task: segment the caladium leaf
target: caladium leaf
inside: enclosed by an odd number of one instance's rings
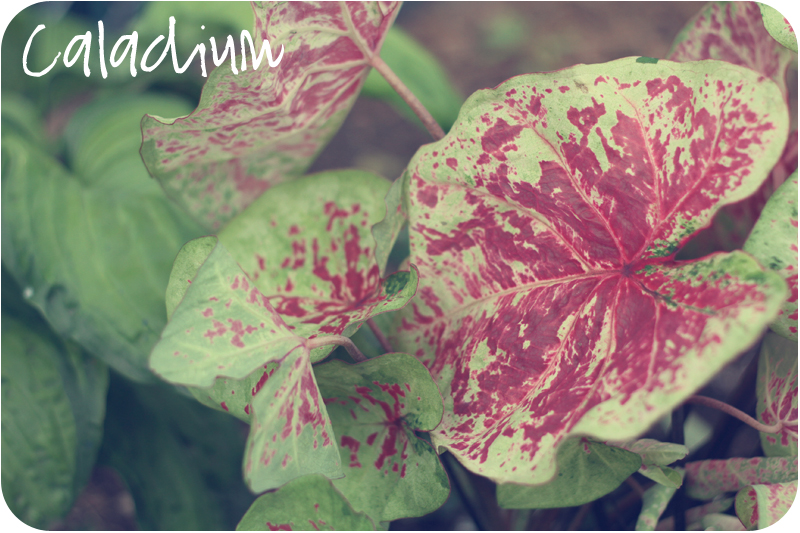
[[[792,481],[797,479],[798,465],[798,460],[796,456],[792,458],[772,457],[736,458],[720,460],[709,460],[686,463],[686,492],[688,496],[700,500],[711,499],[726,492],[733,492],[752,484],[777,483]]]
[[[389,257],[402,228],[408,222],[408,209],[407,204],[408,192],[408,173],[404,172],[401,177],[393,182],[385,197],[386,215],[381,221],[372,227],[372,234],[376,242],[375,257],[382,277],[385,273]]]
[[[657,484],[646,490],[642,496],[642,509],[637,520],[635,527],[635,531],[654,531],[661,516],[678,488]],[[682,478],[682,473],[678,475]]]
[[[744,250],[750,253],[764,265],[780,273],[786,281],[790,289],[790,293],[777,319],[771,325],[772,329],[787,338],[797,342],[798,338],[798,178],[796,170],[772,195],[764,208],[750,236],[744,246]]]
[[[771,484],[758,484],[747,487],[739,491],[736,496],[735,507],[737,516],[748,530],[763,529],[778,522],[788,511],[796,497],[798,483],[796,480],[791,482]]]
[[[629,58],[605,64],[575,67],[552,73],[520,76],[469,97],[453,130],[441,141],[421,147],[409,165],[410,260],[421,269],[419,297],[400,313],[393,346],[420,358],[429,367],[446,401],[443,422],[432,434],[434,444],[451,450],[469,469],[500,482],[541,483],[555,475],[555,449],[571,432],[614,441],[637,436],[695,391],[744,348],[755,341],[775,315],[787,288],[775,272],[765,272],[746,253],[718,254],[701,261],[674,263],[672,254],[725,203],[743,198],[756,189],[780,154],[788,129],[784,102],[776,85],[748,69],[714,61],[685,64]]]
[[[271,493],[264,494],[255,501],[237,526],[237,531],[298,530],[312,531],[319,530],[349,531],[358,530],[375,530],[375,526],[367,515],[355,511],[341,493],[332,485],[330,481],[319,475],[309,475],[296,480]]]
[[[764,26],[759,5],[754,2],[709,2],[699,13],[688,22],[678,35],[667,58],[674,61],[693,61],[709,59],[717,59],[750,68],[774,80],[780,86],[785,98],[788,91],[786,83],[786,71],[793,58],[791,52],[776,42]]]
[[[535,486],[522,486],[514,484],[502,484],[497,486],[497,500],[500,507],[512,509],[551,508],[576,506],[593,501],[609,493],[619,487],[626,479],[641,467],[641,459],[637,454],[615,447],[592,441],[584,438],[566,440],[558,449],[558,472],[555,478],[547,484]]]
[[[655,465],[642,465],[638,472],[644,476],[662,485],[678,489],[682,483],[682,477],[679,471],[670,467]]]
[[[758,3],[763,19],[764,26],[773,38],[782,45],[795,52],[798,52],[797,40],[794,30],[788,21],[782,14],[772,7],[762,3]]]
[[[364,512],[376,522],[389,521],[400,518],[421,516],[432,512],[445,503],[450,491],[447,475],[432,446],[415,435],[414,431],[430,431],[439,424],[442,414],[442,399],[427,369],[416,359],[406,354],[391,353],[354,365],[335,360],[316,367],[315,374],[334,427],[341,456],[345,459],[344,478],[335,480],[333,485],[343,493],[355,510]]]
[[[378,53],[385,34],[398,12],[400,4],[393,2],[314,3],[310,2],[268,3],[258,2],[254,4],[256,50],[269,43],[275,58],[281,57],[279,65],[271,68],[265,59],[257,71],[251,62],[236,75],[227,66],[213,70],[205,86],[197,109],[188,116],[174,119],[146,116],[142,122],[142,157],[150,173],[160,181],[167,193],[205,226],[216,229],[240,212],[270,186],[302,175],[339,127],[357,97],[368,71],[372,55]]]
[[[382,279],[375,257],[375,244],[370,232],[385,212],[384,198],[391,185],[387,180],[366,172],[351,169],[317,174],[274,187],[264,194],[220,233],[219,238],[261,293],[265,295],[295,335],[310,339],[330,334],[350,336],[367,318],[403,307],[415,295],[418,273],[413,269]],[[321,360],[332,350],[329,345],[312,351],[312,363]]]
[[[638,472],[644,476],[663,485],[675,488],[679,488],[682,482],[683,476],[678,470],[665,466],[685,457],[689,453],[689,449],[684,445],[660,442],[654,439],[640,439],[633,442],[617,445],[622,448],[640,455],[642,461],[642,465]]]
[[[778,434],[760,433],[762,448],[766,456],[781,456],[796,457],[798,453],[798,341],[791,341],[773,333],[768,333],[763,342],[759,356],[757,384],[758,403],[756,409],[758,420],[764,424],[772,425],[782,421],[783,427]]]

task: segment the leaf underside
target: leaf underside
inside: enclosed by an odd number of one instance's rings
[[[377,52],[399,9],[399,3],[366,2],[274,3],[255,2],[254,7],[256,52],[268,41],[276,60],[283,45],[284,53],[278,66],[270,68],[265,58],[257,71],[251,62],[235,76],[227,63],[209,74],[197,109],[191,114],[174,120],[146,115],[142,122],[142,156],[150,173],[160,181],[167,193],[207,228],[217,229],[241,211],[270,186],[301,176],[338,129],[353,104],[368,73],[370,56]]]
[[[762,449],[767,456],[797,457],[798,453],[798,346],[797,341],[788,340],[774,333],[768,333],[763,341],[759,357],[756,395],[758,400],[756,409],[758,420],[767,425],[772,425],[782,421],[783,427],[779,433],[773,434],[760,432]]]
[[[444,140],[422,147],[410,162],[409,209],[411,260],[420,269],[419,297],[399,313],[393,346],[418,357],[429,367],[446,402],[443,423],[432,433],[434,444],[451,450],[469,469],[500,482],[541,483],[554,476],[556,447],[573,431],[605,440],[634,438],[693,392],[760,335],[775,315],[786,290],[783,281],[741,252],[715,255],[698,262],[673,263],[673,254],[726,203],[744,198],[756,189],[779,156],[788,131],[785,107],[777,85],[748,69],[713,61],[684,64],[667,62],[641,63],[630,57],[602,65],[580,66],[552,73],[518,76],[492,90],[479,91],[468,99],[455,126]]]

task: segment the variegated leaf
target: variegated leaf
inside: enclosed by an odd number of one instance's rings
[[[284,486],[277,491],[263,495],[255,501],[237,526],[237,531],[274,531],[278,530],[297,531],[317,531],[321,530],[350,531],[375,530],[374,524],[365,514],[356,512],[338,490],[332,486],[330,481],[319,475],[311,475],[296,480]]]
[[[774,80],[786,96],[788,89],[786,83],[786,71],[792,60],[791,52],[776,42],[764,26],[759,5],[754,2],[709,2],[679,33],[667,58],[674,61],[693,61],[709,59],[721,60],[750,68]]]
[[[355,510],[364,512],[376,522],[395,520],[399,518],[421,516],[434,511],[446,501],[450,491],[447,475],[432,446],[415,435],[415,431],[430,431],[439,424],[442,414],[442,399],[427,369],[414,358],[405,354],[391,353],[354,365],[335,360],[316,367],[315,374],[333,424],[344,465],[345,478],[334,480],[334,486],[344,494]]]
[[[372,227],[372,234],[376,242],[375,257],[380,269],[380,274],[384,276],[390,254],[396,242],[402,227],[407,223],[408,217],[407,199],[408,173],[404,172],[398,179],[393,182],[385,197],[386,215],[381,221]]]
[[[686,464],[686,494],[693,498],[702,500],[711,499],[726,492],[733,492],[752,484],[775,483],[787,482],[797,479],[798,465],[798,460],[796,456],[792,458],[773,457],[734,458],[730,459],[698,461]]]
[[[377,314],[400,309],[414,296],[417,284],[417,272],[413,269],[382,279],[375,257],[375,243],[370,231],[385,213],[384,198],[391,185],[387,180],[363,171],[342,170],[317,174],[276,186],[264,194],[220,233],[219,238],[256,286],[266,297],[295,335],[310,339],[331,334],[350,336],[367,319]],[[332,350],[329,346],[315,349],[312,353],[312,362],[320,361]]]
[[[766,456],[778,456],[797,457],[798,453],[798,346],[797,341],[791,341],[773,333],[768,333],[764,339],[759,357],[757,388],[758,403],[756,408],[758,420],[764,424],[772,425],[782,421],[783,427],[778,434],[760,433],[762,447]]]
[[[758,3],[763,19],[764,25],[772,37],[782,45],[796,53],[798,50],[796,35],[790,23],[782,14],[772,7],[762,3]]]
[[[772,195],[764,208],[758,221],[744,246],[744,250],[750,253],[764,265],[780,273],[786,281],[790,289],[790,293],[776,321],[770,325],[773,330],[796,343],[798,339],[798,178],[796,170]]]
[[[796,480],[791,482],[771,484],[758,484],[747,487],[739,491],[736,496],[735,508],[737,516],[748,530],[763,529],[777,523],[788,511],[796,497],[798,482]]]
[[[583,438],[576,438],[565,441],[558,449],[558,473],[549,483],[535,486],[522,486],[510,483],[497,485],[497,503],[501,508],[518,509],[571,507],[593,501],[611,492],[617,488],[641,466],[641,458],[636,454],[617,447],[610,446]]]
[[[451,451],[471,470],[501,482],[541,483],[555,475],[555,448],[572,432],[616,441],[637,436],[712,377],[722,366],[755,341],[775,315],[787,288],[774,272],[765,272],[746,254],[715,255],[699,262],[675,263],[672,255],[725,204],[753,193],[777,159],[787,135],[787,117],[778,86],[748,69],[716,61],[686,64],[628,58],[609,63],[516,77],[492,90],[478,91],[464,105],[457,124],[442,141],[421,147],[409,165],[409,216],[412,261],[421,271],[419,297],[400,313],[393,345],[420,358],[429,367],[445,399],[445,415],[432,440]]]
[[[673,487],[656,484],[646,490],[642,496],[642,509],[637,520],[635,527],[635,531],[654,531],[661,516],[675,493],[677,489]],[[682,478],[682,472],[678,475]]]
[[[355,100],[368,73],[371,57],[379,51],[385,34],[398,12],[400,4],[393,2],[280,2],[272,3],[256,2],[254,6],[256,51],[269,44],[276,60],[283,51],[279,65],[270,68],[266,58],[257,70],[251,61],[237,75],[226,65],[214,70],[205,86],[197,109],[190,115],[174,119],[146,116],[142,122],[143,143],[141,153],[149,172],[160,181],[168,194],[207,227],[216,229],[235,216],[270,186],[302,175],[319,152],[338,129]]]

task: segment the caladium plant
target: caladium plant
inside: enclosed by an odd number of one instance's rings
[[[22,449],[30,434],[49,464],[67,465],[44,476],[20,463],[2,480],[16,513],[39,527],[65,512],[96,454],[126,478],[145,526],[174,527],[187,515],[194,527],[236,526],[238,530],[387,529],[395,521],[460,509],[466,526],[495,529],[553,526],[556,515],[569,529],[756,529],[773,524],[787,513],[797,486],[797,133],[787,109],[795,96],[787,72],[797,60],[792,28],[771,8],[748,2],[709,3],[685,25],[665,59],[637,56],[520,75],[474,93],[460,106],[435,59],[408,34],[391,29],[401,7],[397,2],[252,2],[255,47],[281,51],[281,61],[221,64],[210,74],[194,112],[171,120],[157,116],[188,107],[140,97],[86,106],[70,126],[64,163],[37,145],[37,134],[3,111],[3,284],[4,340],[11,339],[15,365],[36,348],[25,384],[3,388],[3,452]],[[369,94],[401,109],[432,135],[393,177],[354,169],[307,171],[346,118],[368,76]],[[751,455],[737,456],[718,446],[709,454],[683,435],[688,404],[716,407],[758,431]],[[126,427],[115,417],[135,411],[143,443],[174,422],[176,427],[158,439],[169,452],[153,464],[177,463],[170,502],[189,501],[178,513],[164,513],[139,470],[146,457],[132,445],[115,446]],[[81,269],[95,248],[85,234],[97,230],[104,244],[140,203],[162,233],[148,244],[134,239],[150,269],[136,277],[116,248],[102,251],[101,268]],[[741,357],[753,359],[738,388],[754,393],[755,416],[697,392]],[[103,116],[131,116],[143,117],[138,172],[118,176],[123,142],[93,156],[92,148],[130,128]],[[157,388],[111,382],[108,441],[100,445],[96,426],[109,378],[89,352],[129,379],[167,382]],[[35,217],[53,217],[35,192],[40,181],[67,193],[68,218],[42,232]],[[16,440],[5,441],[20,412],[43,412],[57,399],[58,422],[38,425]],[[192,449],[204,460],[219,446],[227,476],[215,466],[192,471]],[[43,480],[53,480],[60,493],[35,504]],[[213,507],[221,492],[236,495],[238,506]],[[124,208],[114,226],[102,226],[105,211]],[[413,79],[415,61],[435,78]],[[146,170],[161,184],[134,182]],[[202,425],[186,401],[209,416]],[[425,104],[448,103],[431,114]],[[125,291],[96,299],[119,285]],[[746,409],[744,396],[731,400]]]

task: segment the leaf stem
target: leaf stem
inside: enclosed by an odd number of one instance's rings
[[[350,338],[339,335],[326,335],[307,340],[306,345],[309,350],[322,346],[335,345],[344,347],[353,359],[357,362],[363,362],[369,360],[355,345]]]
[[[442,128],[435,120],[430,113],[419,100],[382,59],[377,54],[373,54],[370,58],[370,63],[384,78],[389,84],[403,99],[417,116],[434,139],[439,140],[443,138],[445,134]]]
[[[387,337],[383,333],[375,322],[373,318],[369,318],[367,321],[368,326],[380,344],[383,349],[386,353],[390,353],[394,352],[393,348]]]
[[[738,419],[748,425],[761,432],[773,434],[778,433],[782,430],[783,426],[782,420],[774,424],[769,426],[761,423],[738,409],[724,402],[708,397],[697,395],[689,397],[686,403],[691,403],[701,405],[719,410]]]

